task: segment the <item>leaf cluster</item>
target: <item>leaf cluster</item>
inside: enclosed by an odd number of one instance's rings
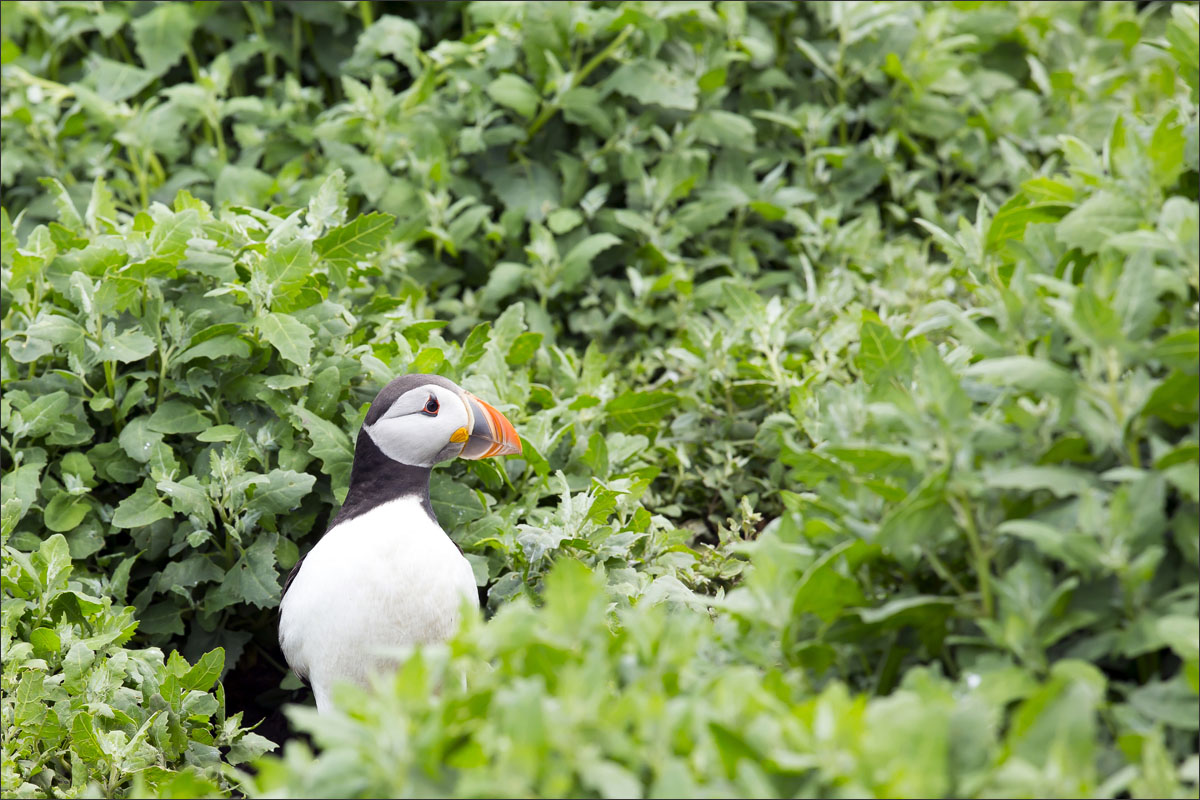
[[[53,686],[54,716],[6,697],[5,785],[27,792],[229,792],[357,795],[1195,795],[1197,784],[1200,433],[1197,52],[1196,8],[1093,4],[859,3],[65,4],[19,2],[3,17],[2,434],[6,696]],[[487,618],[366,692],[344,689],[334,718],[289,712],[317,749],[294,742],[250,779],[216,763],[258,756],[268,744],[225,720],[218,672],[232,689],[253,671],[292,687],[272,647],[281,580],[345,498],[354,435],[376,390],[403,372],[439,372],[497,405],[522,434],[522,457],[447,465],[433,474],[433,509],[473,566]],[[127,632],[96,660],[97,686],[56,681],[89,626]],[[71,601],[38,600],[50,558],[72,574]],[[176,686],[197,669],[196,713],[171,723]],[[122,658],[154,662],[134,676]]]

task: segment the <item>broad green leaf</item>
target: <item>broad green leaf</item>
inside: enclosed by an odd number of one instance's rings
[[[676,69],[660,61],[645,59],[640,59],[620,66],[605,82],[606,89],[632,97],[644,104],[656,104],[665,108],[691,111],[696,109],[698,88],[696,83]]]
[[[312,489],[315,480],[314,476],[289,470],[275,469],[268,473],[256,487],[250,506],[268,513],[276,513],[288,511],[297,508],[300,502]]]
[[[208,419],[193,405],[181,400],[168,400],[160,404],[150,416],[147,425],[150,430],[166,434],[184,434],[202,432],[212,427],[212,422]]]
[[[615,426],[623,432],[653,431],[657,429],[659,421],[679,405],[679,398],[673,393],[661,390],[651,391],[631,391],[622,394],[607,403],[605,410]]]
[[[101,764],[106,758],[105,749],[95,730],[92,715],[86,712],[75,714],[71,724],[71,734],[70,738],[71,748],[79,757],[89,764]]]
[[[904,342],[896,338],[874,312],[864,312],[860,329],[860,343],[859,352],[856,362],[862,371],[864,379],[869,383],[874,383],[889,375],[907,373],[911,368],[911,357]]]
[[[132,459],[143,464],[149,463],[153,457],[158,446],[162,444],[163,435],[150,427],[150,416],[139,416],[129,421],[121,432],[118,441],[123,451]]]
[[[331,280],[338,286],[345,285],[351,271],[359,261],[363,261],[379,250],[395,223],[395,218],[388,214],[372,213],[357,217],[351,222],[333,229],[314,243],[316,250],[329,266]]]
[[[235,765],[253,761],[263,754],[277,749],[278,745],[265,737],[252,732],[247,732],[240,736],[231,747],[225,759],[230,763]]]
[[[160,76],[181,59],[189,47],[193,31],[197,24],[189,5],[165,4],[156,7],[148,13],[134,20],[131,24],[138,53],[146,69]]]
[[[965,370],[965,374],[972,377],[980,377],[991,381],[1059,396],[1067,394],[1074,390],[1074,382],[1070,374],[1062,368],[1048,361],[1024,356],[1009,356],[987,359],[974,363]]]
[[[340,427],[321,418],[303,406],[294,405],[290,407],[295,420],[299,426],[309,437],[312,443],[309,453],[322,461],[322,471],[333,478],[335,490],[348,486],[349,473],[354,450],[349,436]]]
[[[477,361],[484,355],[487,342],[490,338],[490,325],[486,323],[480,323],[474,327],[463,344],[458,364],[459,369],[464,369]]]
[[[214,521],[212,504],[204,488],[195,475],[189,475],[178,481],[170,480],[159,480],[156,484],[156,489],[169,499],[171,507],[175,512],[187,515],[196,515],[212,526]]]
[[[313,345],[311,329],[291,315],[279,312],[269,312],[259,317],[256,324],[260,333],[279,353],[285,359],[299,366],[304,366],[308,364]]]
[[[30,641],[36,650],[46,653],[57,653],[61,648],[61,638],[54,629],[45,627],[40,627],[33,630],[30,634]]]
[[[118,334],[110,327],[106,329],[100,350],[100,356],[102,360],[129,363],[146,358],[156,351],[155,342],[143,332],[131,329],[123,331]]]
[[[456,480],[444,477],[442,473],[435,472],[431,481],[430,492],[433,508],[444,529],[451,532],[461,530],[464,525],[477,519],[483,515],[484,509],[475,491]]]
[[[43,436],[51,430],[68,407],[70,399],[65,391],[60,390],[38,397],[25,407],[20,409],[23,426],[18,429],[14,430],[14,435],[25,438],[37,438]]]
[[[155,73],[131,65],[105,58],[93,53],[89,61],[88,72],[84,82],[101,97],[115,103],[131,98],[141,92],[155,77]]]
[[[44,521],[47,528],[52,531],[63,532],[73,530],[81,523],[91,507],[86,498],[79,496],[73,496],[66,492],[59,492],[46,506],[44,514]]]
[[[588,278],[592,261],[601,252],[621,243],[620,239],[612,234],[604,233],[589,235],[573,247],[564,257],[560,281],[564,289],[573,289]]]
[[[259,608],[272,608],[278,603],[281,589],[276,571],[274,550],[278,536],[274,533],[260,533],[226,575],[215,596],[218,606],[238,602],[248,603]]]
[[[198,690],[203,691],[209,691],[223,672],[225,659],[225,654],[223,648],[218,648],[203,655],[180,679],[181,686],[184,691]]]
[[[152,483],[146,482],[132,494],[120,502],[113,514],[112,523],[117,528],[134,528],[149,525],[161,519],[167,519],[173,516],[173,513],[157,494]]]
[[[222,335],[203,341],[188,348],[174,357],[173,361],[178,364],[188,363],[198,358],[207,358],[214,359],[228,357],[238,360],[244,360],[250,356],[251,349],[249,344],[240,337],[232,335]]]
[[[1136,201],[1127,195],[1104,191],[1099,191],[1063,218],[1057,227],[1057,239],[1067,246],[1077,248],[1086,253],[1097,253],[1104,247],[1108,239],[1118,234],[1133,230],[1143,221],[1143,215]]]
[[[522,116],[528,118],[533,116],[537,109],[539,98],[537,91],[523,78],[510,72],[499,76],[488,85],[486,91],[493,101],[507,108],[512,109]]]
[[[346,205],[346,180],[344,171],[340,168],[334,170],[325,180],[309,202],[305,218],[309,225],[316,227],[318,231],[331,227],[339,226],[344,222],[347,210]]]
[[[54,204],[58,214],[58,219],[61,224],[74,231],[81,231],[84,226],[83,221],[66,189],[61,182],[54,178],[40,178],[39,183],[48,190],[53,198]]]
[[[1093,484],[1085,472],[1059,467],[1029,465],[989,471],[986,475],[985,483],[990,488],[1031,492],[1042,490],[1048,490],[1058,497],[1068,497],[1085,491]]]
[[[986,242],[988,249],[994,249],[1003,245],[1010,239],[1022,239],[1028,224],[1056,222],[1070,210],[1070,206],[1061,203],[1047,202],[1032,202],[1023,194],[1018,194],[1003,205],[992,219],[987,233]]]
[[[525,332],[516,339],[506,355],[506,362],[510,366],[518,366],[527,362],[534,356],[542,342],[543,334],[534,332]]]
[[[271,251],[262,263],[261,268],[266,279],[273,285],[287,285],[302,281],[310,274],[313,262],[312,245],[305,239],[297,239]]]

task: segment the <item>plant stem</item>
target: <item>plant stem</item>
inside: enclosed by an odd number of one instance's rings
[[[265,44],[268,41],[258,17],[253,3],[246,3],[245,8],[256,36]],[[264,66],[267,75],[273,82],[276,76],[275,67],[275,58],[273,53],[269,48],[264,50]]]
[[[993,614],[993,601],[990,583],[990,560],[982,544],[969,501],[964,495],[950,496],[950,501],[967,536],[975,564],[983,614],[990,618]]]
[[[604,49],[585,64],[583,68],[576,74],[572,78],[569,90],[580,86],[593,71],[616,51],[633,32],[633,26],[626,26]],[[530,126],[527,132],[527,141],[533,137],[559,110],[560,106],[555,102],[547,102],[538,116]]]

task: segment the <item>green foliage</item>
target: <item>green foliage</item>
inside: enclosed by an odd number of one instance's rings
[[[3,14],[3,349],[0,359],[3,479],[5,793],[227,794],[236,780],[247,793],[390,795],[1197,795],[1200,389],[1196,8],[1092,4],[479,3],[382,5],[369,3],[75,4],[20,2]],[[256,758],[268,744],[224,715],[217,661],[270,671],[280,582],[344,499],[356,430],[374,393],[396,373],[440,372],[498,405],[523,437],[522,457],[447,465],[433,474],[433,506],[486,589],[485,617],[444,647],[426,649],[371,693],[346,688],[334,718],[290,711],[319,752],[293,742],[249,780],[225,765]],[[98,631],[122,630],[84,665],[69,655]]]
[[[128,568],[116,570],[109,581],[92,578],[72,580],[72,559],[66,539],[59,533],[45,539],[34,553],[25,553],[4,544],[2,644],[4,659],[0,713],[4,728],[3,783],[8,797],[123,795],[135,786],[135,795],[184,787],[187,793],[227,793],[230,786],[223,764],[249,762],[275,745],[241,726],[241,713],[226,717],[224,687],[214,686],[224,666],[224,652],[216,648],[191,665],[175,651],[166,660],[160,648],[125,649],[138,624],[133,606],[114,607],[111,583],[128,580]]]

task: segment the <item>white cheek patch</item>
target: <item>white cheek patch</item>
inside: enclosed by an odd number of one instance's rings
[[[373,425],[364,425],[363,429],[382,453],[390,459],[407,465],[427,467],[432,466],[413,445],[411,433],[403,430],[402,418],[393,420],[381,420]]]

